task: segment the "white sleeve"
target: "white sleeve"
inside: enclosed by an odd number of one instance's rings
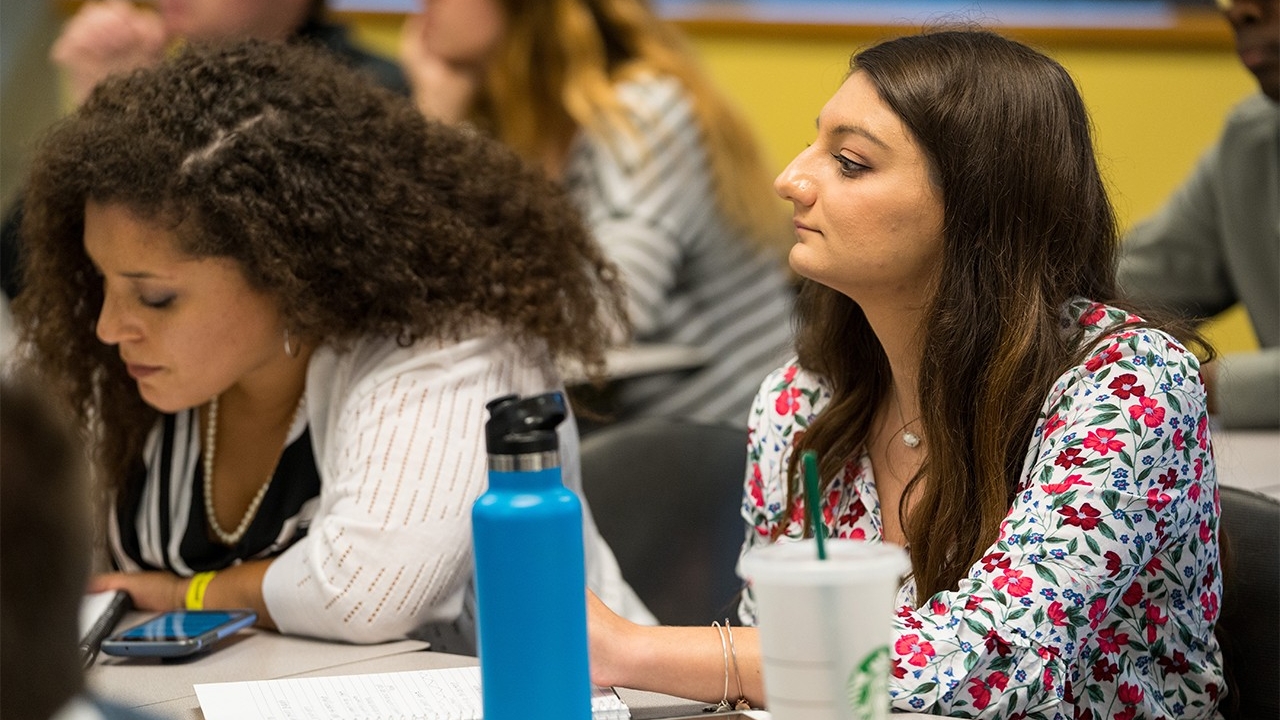
[[[485,402],[501,394],[543,391],[548,380],[541,370],[521,362],[513,345],[482,338],[436,349],[393,348],[377,358],[372,370],[339,372],[330,387],[308,389],[308,396],[326,394],[332,405],[317,411],[312,436],[322,481],[320,506],[307,535],[273,562],[263,581],[264,601],[280,631],[366,644],[402,638],[428,622],[453,620],[460,613],[471,572],[470,509],[487,482],[484,438]]]

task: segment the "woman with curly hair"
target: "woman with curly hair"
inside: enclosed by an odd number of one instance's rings
[[[409,102],[375,87],[318,50],[254,41],[215,49],[191,48],[156,67],[106,81],[45,140],[30,181],[28,290],[14,303],[30,359],[71,406],[92,437],[97,471],[111,493],[107,536],[117,572],[96,577],[95,588],[125,588],[140,608],[249,607],[281,631],[364,643],[416,635],[459,653],[475,649],[468,510],[485,485],[484,402],[498,395],[539,393],[561,387],[557,367],[601,373],[607,319],[622,313],[617,281],[564,195],[500,144],[423,118]],[[587,517],[588,583],[626,615],[648,619]],[[576,429],[565,423],[565,458],[576,458]],[[569,461],[565,478],[577,484],[576,464]]]
[[[422,112],[451,123],[468,122],[503,141],[565,185],[628,289],[628,308],[637,341],[681,344],[700,350],[708,362],[693,373],[624,384],[619,399],[619,415],[677,416],[743,425],[759,379],[791,353],[789,316],[794,294],[780,258],[787,230],[754,139],[745,124],[699,70],[696,57],[675,30],[655,17],[643,0],[431,0],[405,27],[401,60]]]
[[[812,536],[798,476],[803,451],[818,452],[821,489],[816,515],[826,536],[902,545],[911,559],[893,617],[850,619],[892,627],[887,701],[900,711],[983,718],[1212,718],[1224,688],[1221,652],[1213,633],[1221,595],[1216,478],[1198,359],[1164,329],[1115,306],[1116,222],[1094,155],[1086,108],[1066,69],[1041,53],[990,32],[937,31],[885,41],[855,54],[848,77],[818,115],[817,138],[779,176],[774,186],[795,208],[791,266],[806,279],[799,304],[798,358],[766,378],[754,403],[742,515],[749,525],[744,549]],[[755,703],[765,700],[757,633],[749,627],[736,632],[737,681],[716,629],[635,627],[592,604],[592,662],[595,681],[718,701],[726,689]],[[755,604],[747,592],[739,619],[754,624]]]

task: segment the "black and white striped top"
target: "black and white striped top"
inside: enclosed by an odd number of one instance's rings
[[[611,143],[582,131],[574,141],[565,170],[565,183],[607,255],[618,266],[628,290],[628,307],[638,341],[677,343],[701,350],[711,361],[691,376],[655,378],[649,383],[629,383],[623,390],[621,414],[674,416],[746,426],[748,408],[763,378],[792,355],[790,317],[794,297],[781,263],[754,247],[718,209],[710,164],[690,99],[676,79],[652,77],[620,84],[619,95],[637,127],[634,134],[622,133]]]

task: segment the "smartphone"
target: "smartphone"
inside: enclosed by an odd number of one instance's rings
[[[257,617],[253,610],[178,610],[164,613],[103,640],[100,648],[103,653],[119,656],[175,658],[188,656],[211,649],[218,642],[255,622]]]

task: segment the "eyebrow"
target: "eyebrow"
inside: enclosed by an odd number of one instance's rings
[[[857,125],[845,124],[840,124],[831,129],[831,134],[836,136],[855,135],[862,137],[885,150],[892,150],[887,143],[865,128]],[[819,127],[819,120],[815,118],[815,128]]]

